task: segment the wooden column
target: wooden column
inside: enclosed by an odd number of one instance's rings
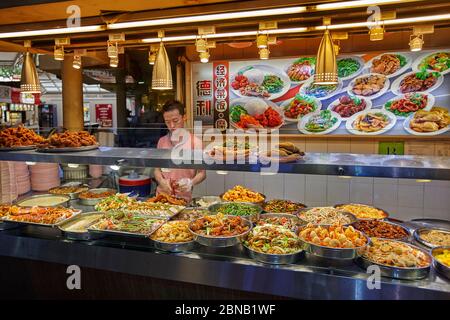
[[[117,126],[119,129],[128,127],[128,119],[127,121],[128,112],[126,106],[126,91],[125,74],[125,70],[121,69],[116,69],[116,102],[117,122]]]
[[[83,107],[83,97],[82,74],[82,68],[78,69],[73,68],[73,56],[66,56],[63,62],[62,71],[63,114],[63,127],[69,130],[75,131],[76,130],[82,130],[84,126]]]

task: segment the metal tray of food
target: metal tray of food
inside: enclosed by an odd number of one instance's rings
[[[442,228],[450,230],[450,221],[448,220],[437,219],[423,218],[418,218],[416,219],[412,219],[412,220],[408,222],[419,227],[440,228]]]
[[[58,197],[62,198],[60,202],[56,204],[51,205],[41,204],[37,204],[34,206],[48,207],[52,207],[63,206],[67,207],[69,202],[71,198],[69,196],[65,195],[44,194],[40,195],[36,195],[28,197],[24,199],[20,200],[15,203],[17,206],[26,207],[31,207],[25,203],[30,201],[30,200],[46,198],[51,197]]]
[[[78,147],[61,147],[63,148],[49,147],[39,148],[36,150],[37,152],[48,153],[58,153],[73,152],[77,152],[88,151],[98,149],[100,145],[99,144],[95,144],[95,145],[86,146]]]
[[[340,208],[341,206],[350,205],[363,205],[368,206],[383,212],[384,216],[385,217],[377,219],[373,218],[358,218],[356,219],[363,220],[384,220],[389,218],[389,213],[383,209],[370,205],[361,204],[355,203],[346,203],[342,204],[337,204],[333,206],[336,208]],[[350,213],[352,214],[353,213],[349,212]],[[355,216],[355,217],[357,216],[353,214]]]
[[[403,229],[407,234],[408,235],[402,238],[392,239],[390,238],[376,237],[380,239],[393,240],[397,240],[406,242],[410,241],[413,234],[411,230],[407,227],[399,223],[390,221],[388,220],[382,220],[376,219],[376,221],[379,221],[388,224],[397,226]],[[353,225],[355,228],[355,225],[357,225],[359,221],[357,221],[351,225]],[[364,232],[356,228],[355,229],[360,231],[364,233]],[[358,219],[361,220],[367,220],[365,219]]]
[[[154,240],[152,240],[154,247],[159,250],[164,251],[177,253],[175,252],[183,252],[192,250],[195,247],[196,243],[194,240],[185,242],[173,243],[165,242]]]
[[[194,197],[191,201],[191,205],[192,207],[196,207],[207,208],[213,204],[222,202],[223,201],[220,196],[204,196],[202,197]]]
[[[69,196],[71,200],[77,199],[80,193],[81,193],[90,189],[89,188],[85,186],[74,187],[70,186],[59,186],[61,187],[50,188],[48,192],[53,195],[64,195]],[[57,190],[63,188],[79,188],[80,190],[75,192],[65,193],[57,193]]]
[[[240,243],[243,238],[251,231],[253,224],[248,220],[242,217],[242,221],[250,228],[245,232],[238,235],[226,237],[215,237],[211,236],[201,235],[191,230],[191,225],[195,220],[190,222],[189,227],[190,232],[194,235],[194,241],[195,241],[205,246],[214,247],[228,247],[236,245]],[[231,216],[234,217],[236,216]]]
[[[3,224],[4,223],[17,225],[15,226],[35,226],[44,227],[55,228],[62,224],[73,220],[77,218],[77,216],[83,211],[81,210],[75,210],[74,208],[74,214],[70,217],[65,219],[61,219],[61,220],[53,224],[49,224],[30,222],[24,221],[8,220],[7,217],[2,217]]]
[[[18,151],[33,150],[37,148],[37,146],[35,145],[31,145],[29,146],[25,146],[7,147],[0,147],[0,152],[5,151]]]
[[[287,213],[265,213],[260,215],[259,220],[257,223],[258,225],[261,220],[269,218],[284,218],[292,220],[296,225],[296,227],[294,228],[288,228],[291,230],[296,233],[297,233],[299,227],[305,224],[304,221],[300,220],[297,216]]]
[[[358,219],[352,214],[346,211],[340,210],[341,211],[343,215],[347,216],[350,220],[350,222],[342,225],[347,226],[352,224],[358,221]],[[300,209],[296,214],[296,216],[305,224],[311,223],[301,218],[300,215],[304,212],[306,212],[312,209],[314,209],[314,207],[307,207],[309,208]],[[330,224],[329,224],[315,224],[313,225],[330,226]]]
[[[208,210],[213,214],[215,214],[219,212],[217,211],[221,206],[231,204],[238,204],[247,205],[250,207],[257,208],[258,210],[259,211],[255,214],[251,215],[238,215],[241,217],[245,219],[247,219],[254,223],[259,220],[260,216],[262,212],[262,207],[259,205],[255,203],[245,202],[220,202],[222,203],[217,203],[212,205],[208,207]]]
[[[437,228],[431,227],[429,228],[427,227],[423,228],[420,228],[415,230],[414,233],[414,239],[419,243],[429,248],[434,248],[442,246],[440,245],[435,245],[426,241],[426,240],[421,237],[421,234],[424,232],[428,232],[434,230],[450,235],[450,230],[448,229],[436,227]]]
[[[153,224],[152,229],[149,233],[136,233],[124,231],[116,230],[111,230],[97,229],[96,226],[99,222],[88,227],[88,232],[89,232],[106,236],[119,236],[123,237],[144,238],[148,238],[149,240],[150,235],[158,229],[165,221],[161,219],[159,219],[152,217],[147,217],[155,220],[159,220],[159,222]]]
[[[171,220],[195,220],[204,216],[213,214],[206,208],[200,207],[186,207],[186,208],[181,211],[181,212],[174,216]],[[190,216],[192,211],[199,212],[198,214],[192,214],[192,216]]]
[[[82,198],[78,197],[78,202],[82,205],[90,206],[94,206],[98,203],[108,197],[94,198]],[[117,193],[117,190],[108,188],[94,188],[96,189],[92,189],[88,190],[88,192],[95,193],[112,192]]]
[[[450,250],[450,246],[443,246],[441,247],[436,247],[431,250],[431,255],[433,259],[433,265],[436,270],[441,274],[445,276],[448,279],[450,279],[450,267],[445,265],[435,258],[435,255],[442,253],[443,250]]]
[[[263,212],[266,213],[277,213],[286,214],[295,215],[301,210],[307,209],[309,207],[305,204],[297,201],[291,201],[294,203],[302,207],[294,211],[288,212],[275,212],[266,210],[265,207],[271,200],[270,201],[266,201],[262,204]],[[272,199],[275,200],[283,200],[281,199]]]
[[[305,256],[305,251],[301,250],[297,252],[290,254],[268,254],[259,252],[252,249],[242,244],[242,245],[249,256],[253,259],[263,263],[279,265],[282,264],[292,264],[301,259]]]
[[[88,232],[88,227],[91,225],[96,223],[102,217],[103,213],[99,212],[89,212],[85,213],[81,213],[75,218],[69,221],[65,221],[57,227],[61,230],[63,236],[68,239],[73,240],[82,240],[86,241],[98,239],[104,236],[102,235]],[[98,216],[98,218],[92,221],[88,221],[86,226],[80,226],[81,230],[73,230],[69,229],[75,224],[80,223],[84,220],[94,216]]]
[[[377,265],[380,269],[382,277],[383,276],[391,278],[409,280],[415,280],[422,279],[428,276],[431,266],[432,262],[432,258],[428,252],[416,246],[406,243],[402,242],[402,243],[420,251],[426,255],[429,259],[429,265],[425,267],[413,268],[406,268],[389,266],[377,263],[370,260],[361,255],[355,261],[359,266],[365,269],[372,265]],[[400,242],[396,240],[388,239],[389,241]]]
[[[221,198],[223,202],[231,202],[246,203],[250,203],[255,204],[261,206],[263,205],[267,198],[266,195],[258,192],[263,198],[264,199],[258,202],[252,202],[236,201],[228,201],[223,199],[223,197],[226,192],[225,192],[221,194],[220,195],[219,197]]]

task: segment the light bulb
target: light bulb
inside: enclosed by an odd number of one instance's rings
[[[26,164],[27,165],[31,166],[36,165],[36,162],[31,162],[27,161]]]
[[[370,29],[369,33],[370,41],[379,41],[384,39],[384,28],[380,26],[374,26],[374,27]]]
[[[64,51],[63,47],[58,48],[58,47],[55,46],[54,51],[54,59],[60,61],[64,60]]]
[[[118,62],[119,64],[118,58],[110,58],[110,67],[114,67],[114,68],[118,67]]]
[[[82,64],[81,57],[80,55],[75,55],[73,61],[73,68],[78,69],[80,69]]]
[[[257,37],[257,47],[260,49],[264,49],[268,47],[268,36],[265,34],[258,34]]]
[[[68,166],[70,168],[78,168],[79,166],[79,164],[77,164],[69,163]]]
[[[107,53],[109,58],[118,58],[118,50],[117,43],[113,44],[109,42],[108,41]]]
[[[150,65],[154,65],[156,60],[156,52],[149,51],[148,61]]]
[[[411,35],[409,44],[410,48],[411,51],[415,52],[417,51],[421,51],[424,43],[423,36],[422,34],[418,35]]]
[[[205,39],[201,38],[200,38],[196,40],[196,51],[199,53],[203,52],[207,52],[208,48],[207,47],[207,41]]]
[[[259,50],[259,55],[261,60],[265,60],[269,59],[270,52],[268,48],[264,48]]]
[[[200,61],[203,63],[208,63],[209,61],[209,59],[210,55],[208,51],[204,52],[200,52],[199,57],[200,55]]]
[[[112,169],[114,171],[118,171],[120,168],[120,166],[116,165],[110,165],[110,169]]]

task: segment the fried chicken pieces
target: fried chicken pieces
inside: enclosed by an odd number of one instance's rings
[[[12,148],[10,147],[29,146],[38,145],[44,143],[45,139],[37,134],[33,131],[29,129],[22,126],[14,128],[13,127],[4,129],[0,131],[0,147],[5,147]]]
[[[412,130],[419,132],[433,132],[441,129],[447,127],[450,123],[450,116],[447,109],[438,107],[434,107],[429,111],[420,110],[416,112],[410,122],[410,126]]]
[[[79,147],[95,145],[97,143],[96,138],[92,135],[85,131],[74,132],[70,131],[67,131],[63,133],[56,133],[51,136],[48,140],[47,147],[52,148],[56,148]]]

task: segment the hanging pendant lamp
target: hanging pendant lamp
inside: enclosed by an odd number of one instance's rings
[[[152,79],[152,89],[157,90],[169,90],[173,89],[173,85],[171,67],[169,58],[166,50],[162,41],[161,40],[159,49],[157,54],[155,63],[153,68]]]
[[[31,53],[27,51],[24,56],[23,61],[21,76],[21,83],[20,87],[22,92],[27,93],[41,93],[41,88],[39,79],[35,64],[33,60],[33,57]]]
[[[328,29],[326,29],[320,44],[319,47],[316,60],[316,68],[314,78],[314,84],[323,85],[330,85],[338,83],[338,78],[336,56],[333,41],[330,33]]]

